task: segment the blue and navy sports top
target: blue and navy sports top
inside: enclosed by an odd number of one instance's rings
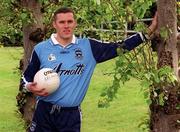
[[[33,50],[29,65],[23,74],[23,83],[32,82],[35,74],[39,70],[43,68],[51,68],[55,70],[59,74],[60,78],[60,84],[59,88],[53,93],[45,97],[38,96],[37,99],[42,100],[63,106],[68,107],[79,106],[83,100],[87,91],[90,81],[92,75],[95,68],[96,64],[117,57],[117,48],[119,47],[130,51],[131,50],[136,47],[144,41],[145,37],[141,33],[137,33],[121,42],[113,43],[104,43],[100,41],[94,39],[84,38],[76,38],[74,35],[72,41],[67,47],[63,47],[59,44],[55,38],[55,34],[51,34],[51,38],[36,45]]]

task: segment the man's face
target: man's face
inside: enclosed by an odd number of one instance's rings
[[[73,35],[74,30],[76,26],[76,21],[75,21],[73,13],[69,12],[70,13],[61,13],[56,15],[56,19],[53,22],[53,27],[55,28],[58,35],[59,38],[60,36],[60,39],[71,39]]]

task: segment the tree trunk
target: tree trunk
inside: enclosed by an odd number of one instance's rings
[[[26,25],[23,26],[23,36],[24,56],[23,61],[24,59],[24,64],[23,71],[25,70],[31,56],[32,51],[34,46],[38,41],[32,40],[29,39],[31,34],[36,32],[38,30],[36,29],[41,29],[42,33],[44,29],[43,20],[43,14],[41,12],[41,8],[42,8],[40,4],[37,0],[22,0],[22,6],[26,8],[31,11],[32,14],[34,18],[34,23]]]
[[[167,65],[173,68],[175,74],[178,78],[179,80],[178,73],[178,57],[177,40],[176,35],[177,37],[177,25],[176,4],[176,0],[158,0],[157,6],[158,14],[158,30],[161,42],[158,45],[158,68],[160,68]],[[152,100],[152,104],[150,106],[151,114],[150,119],[151,117],[150,124],[151,132],[180,132],[180,109],[177,109],[177,107],[180,103],[180,99],[179,88],[178,84],[175,86],[166,86],[166,88],[162,88],[162,90],[166,90],[166,92],[168,99],[166,100],[165,101],[163,106]],[[162,35],[162,33],[167,33],[167,35]]]
[[[27,9],[32,14],[33,18],[33,22],[30,24],[24,24],[23,27],[23,40],[24,56],[22,60],[20,62],[20,67],[23,73],[26,68],[29,62],[34,45],[40,41],[44,40],[43,39],[44,34],[43,15],[41,11],[41,4],[36,0],[21,0],[19,4],[20,4],[21,7]],[[17,100],[18,108],[21,113],[23,118],[27,124],[27,125],[31,122],[35,104],[35,99],[34,95],[24,92],[22,85],[20,85],[19,88],[19,92],[17,96]]]

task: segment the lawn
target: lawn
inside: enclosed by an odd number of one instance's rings
[[[16,97],[18,90],[19,76],[17,73],[18,59],[19,61],[20,56],[22,56],[22,48],[0,48],[0,85],[0,107],[1,105],[0,114],[0,132],[23,132],[22,122],[17,118],[16,109]]]
[[[111,72],[114,66],[114,60],[97,65],[97,66],[93,75],[88,92],[82,104],[82,111],[83,115],[82,120],[82,132],[143,132],[138,126],[143,120],[146,115],[147,117],[148,107],[144,99],[143,94],[140,90],[141,88],[138,81],[134,79],[132,79],[121,88],[119,89],[117,97],[111,104],[109,108],[98,108],[97,106],[101,91],[106,87],[111,85],[112,81],[112,77],[103,74]],[[1,107],[0,112],[0,132],[24,132],[22,121],[17,118],[16,109],[16,97],[18,90],[19,80],[20,76],[18,74],[17,69],[19,62],[19,60],[22,56],[22,48],[0,48],[0,85],[1,83],[0,90],[1,90],[0,95],[0,103]]]

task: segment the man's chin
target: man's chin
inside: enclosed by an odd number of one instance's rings
[[[66,35],[62,38],[67,39],[72,39],[73,35]]]

